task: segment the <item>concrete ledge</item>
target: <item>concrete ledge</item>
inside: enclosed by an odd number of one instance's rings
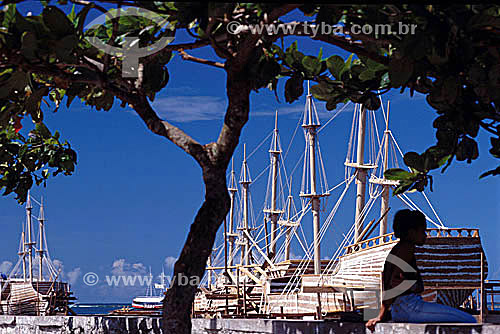
[[[60,316],[48,317],[26,316],[8,316],[0,315],[0,334],[129,334],[162,334],[161,327],[161,319],[144,317],[107,316]],[[283,320],[255,319],[193,319],[193,327],[192,334],[345,334],[372,334],[365,328],[363,323],[356,323],[324,321]],[[418,324],[396,323],[383,323],[377,325],[375,334],[402,334],[406,333],[417,334],[493,334],[500,333],[500,325],[488,324]]]

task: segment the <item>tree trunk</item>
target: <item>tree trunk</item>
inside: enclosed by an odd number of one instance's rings
[[[191,321],[190,317],[193,301],[200,281],[204,274],[208,257],[211,253],[217,232],[229,209],[230,201],[227,189],[225,173],[225,169],[204,173],[205,189],[206,193],[205,200],[197,214],[189,232],[187,239],[180,256],[174,267],[174,276],[167,292],[166,302],[163,308],[163,324],[164,334],[191,334]]]
[[[192,224],[186,241],[181,253],[174,267],[174,275],[166,296],[163,308],[163,334],[191,334],[191,312],[194,299],[198,288],[198,284],[189,284],[194,282],[199,283],[204,275],[207,261],[212,249],[217,232],[229,210],[230,200],[226,180],[226,172],[228,164],[239,141],[241,130],[248,119],[249,105],[249,95],[252,87],[244,70],[237,73],[228,72],[227,83],[228,106],[222,129],[218,141],[204,146],[206,152],[210,159],[210,166],[206,166],[201,162],[205,187],[205,199]]]

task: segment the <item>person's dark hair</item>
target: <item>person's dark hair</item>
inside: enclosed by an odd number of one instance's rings
[[[426,221],[425,217],[423,213],[417,210],[412,211],[408,209],[403,209],[396,212],[393,222],[393,226],[394,234],[397,238],[404,239],[407,235],[409,230],[416,229],[421,226],[426,226]]]

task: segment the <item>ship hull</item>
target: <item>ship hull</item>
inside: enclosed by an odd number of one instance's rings
[[[263,270],[254,270],[253,280],[243,273],[239,275],[240,282],[239,292],[235,284],[221,284],[212,290],[202,290],[197,294],[194,307],[195,313],[213,316],[225,314],[260,314],[264,316],[288,317],[293,318],[340,312],[347,312],[367,308],[378,308],[381,301],[381,278],[386,257],[398,241],[393,234],[387,234],[346,247],[344,255],[339,258],[333,270],[323,270],[321,275],[313,275],[313,262],[306,263],[299,260],[281,262],[267,268],[265,274],[257,275]],[[487,264],[477,229],[429,229],[426,244],[416,249],[417,266],[421,269],[425,289],[422,295],[423,299],[430,302],[436,302],[455,307],[463,306],[475,290],[479,289],[487,274]],[[242,291],[242,284],[244,280],[255,286],[245,301]],[[252,268],[243,268],[247,273]],[[327,268],[328,261],[321,266]]]
[[[26,282],[21,279],[13,279],[9,281],[1,281],[3,290],[0,301],[0,314],[17,315],[52,315],[64,310],[67,310],[70,303],[74,299],[67,283],[58,282],[42,281]]]

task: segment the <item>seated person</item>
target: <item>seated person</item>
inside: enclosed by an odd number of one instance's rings
[[[366,327],[373,331],[378,322],[386,321],[391,317],[392,321],[399,322],[422,323],[477,323],[472,315],[449,306],[436,303],[425,302],[419,294],[424,291],[424,287],[420,272],[416,264],[415,251],[415,245],[422,246],[426,239],[426,218],[420,211],[413,211],[406,209],[397,212],[394,217],[393,228],[395,236],[400,239],[390,252],[385,263],[382,277],[383,299],[379,315],[366,323]]]

